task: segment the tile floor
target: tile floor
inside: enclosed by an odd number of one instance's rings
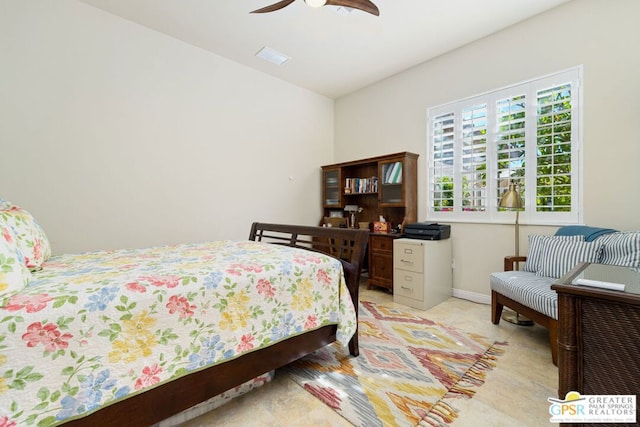
[[[381,290],[368,290],[362,285],[360,296],[361,300],[401,307],[418,313],[424,317],[496,340],[508,342],[505,354],[499,357],[496,368],[488,372],[485,384],[478,388],[475,396],[471,399],[459,400],[456,405],[460,411],[459,416],[453,425],[457,427],[500,426],[550,426],[547,397],[557,397],[558,371],[551,361],[546,329],[538,326],[518,326],[502,321],[497,326],[490,323],[490,306],[456,298],[452,298],[426,311],[422,311],[394,303],[391,295]],[[347,421],[312,396],[285,375],[277,375],[273,381],[232,401],[221,407],[183,424],[184,427],[225,426],[265,426],[292,427],[305,426],[352,426]]]

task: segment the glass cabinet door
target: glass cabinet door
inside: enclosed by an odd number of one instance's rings
[[[342,203],[341,196],[341,192],[340,169],[331,169],[329,170],[323,170],[323,203],[325,207],[341,207]]]
[[[380,203],[388,205],[402,205],[403,201],[403,161],[389,161],[391,162],[380,163]]]

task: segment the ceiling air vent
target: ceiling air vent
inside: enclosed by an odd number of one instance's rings
[[[288,61],[291,58],[271,48],[265,46],[256,53],[255,56],[262,59],[277,65],[281,65]]]

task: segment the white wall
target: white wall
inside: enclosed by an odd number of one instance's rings
[[[333,101],[73,0],[0,0],[0,196],[25,207],[42,223],[56,253],[218,239],[246,239],[252,221],[316,224],[320,215],[320,166],[333,162]]]
[[[426,220],[426,116],[427,108],[579,65],[584,63],[584,127],[583,131],[584,179],[584,220],[587,225],[610,227],[626,230],[640,230],[640,192],[637,187],[640,182],[640,121],[636,118],[640,111],[640,51],[637,47],[640,35],[637,19],[640,14],[640,3],[636,0],[619,0],[608,2],[597,0],[576,0],[380,82],[336,101],[336,162],[406,150],[419,153],[419,220]],[[455,258],[454,287],[458,295],[470,293],[481,296],[489,294],[488,274],[502,269],[502,256],[514,253],[513,225],[465,224],[451,224]],[[527,235],[536,233],[553,234],[555,227],[522,226],[521,231],[521,253],[526,253]]]
[[[426,108],[584,63],[584,217],[587,224],[628,230],[639,229],[640,192],[636,188],[640,178],[640,122],[635,117],[640,111],[640,54],[636,46],[640,33],[635,21],[640,14],[640,2],[633,0],[577,0],[337,100],[334,113],[333,101],[73,0],[0,0],[0,196],[27,207],[44,226],[56,253],[120,247],[135,247],[177,242],[246,237],[252,220],[311,224],[317,221],[320,210],[319,165],[407,150],[419,153],[419,220],[426,219],[425,177]],[[488,295],[488,273],[501,269],[503,255],[513,253],[513,225],[452,224],[455,260],[454,285],[458,293]],[[527,234],[554,232],[553,227],[522,226],[521,252],[525,251]],[[627,193],[624,204],[618,201],[619,193]]]

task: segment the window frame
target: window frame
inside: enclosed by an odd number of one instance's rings
[[[512,223],[515,212],[498,208],[499,196],[507,188],[502,186],[498,187],[498,166],[497,149],[498,143],[495,139],[497,127],[496,114],[496,102],[525,93],[525,168],[523,201],[525,208],[519,212],[520,223],[535,225],[562,225],[583,223],[583,179],[582,132],[583,66],[581,65],[566,70],[521,82],[516,84],[433,107],[427,108],[426,204],[427,220],[443,222]],[[547,89],[567,83],[571,84],[571,212],[540,212],[536,210],[537,148],[537,94]],[[484,211],[465,211],[462,207],[462,112],[466,109],[481,104],[487,104],[486,155],[486,206]],[[435,180],[433,175],[434,155],[434,119],[448,113],[454,113],[454,157],[453,176],[454,184],[453,209],[449,211],[433,211]]]

